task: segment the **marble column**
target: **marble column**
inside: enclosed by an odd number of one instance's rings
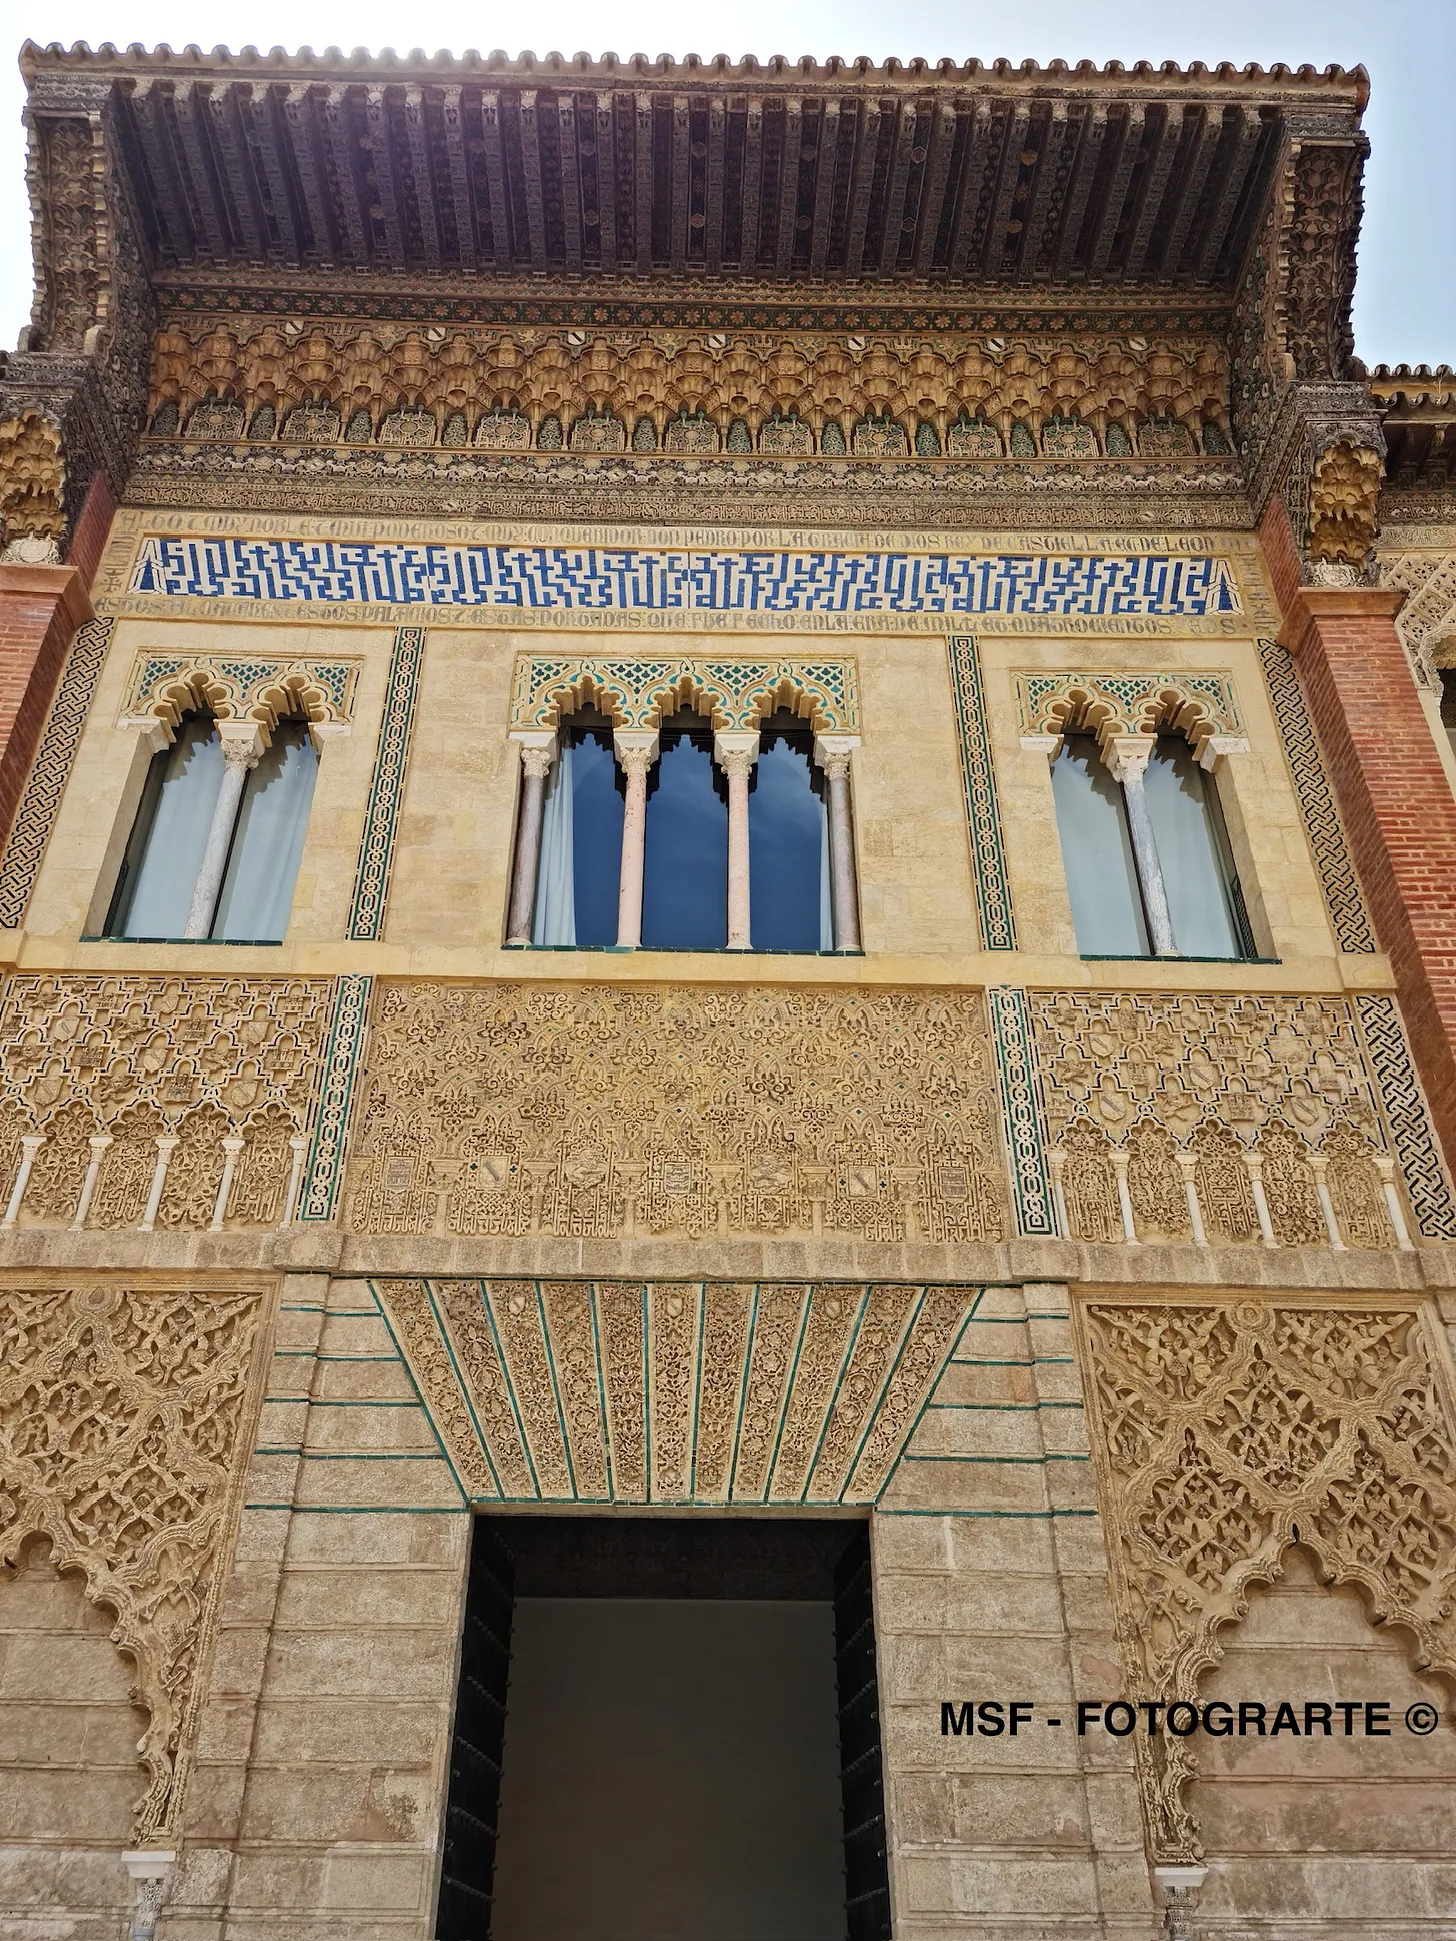
[[[728,841],[727,949],[745,951],[751,949],[751,899],[748,795],[752,769],[758,758],[761,737],[759,730],[735,730],[716,733],[714,744],[715,759],[728,780]]]
[[[828,800],[829,838],[834,948],[839,951],[858,951],[861,946],[849,777],[852,754],[859,744],[859,736],[836,735],[815,737],[814,758],[826,776]]]
[[[185,939],[205,939],[211,931],[248,772],[258,763],[265,746],[262,727],[252,721],[221,721],[217,723],[224,759],[224,769],[183,933]]]
[[[1174,938],[1163,876],[1144,788],[1144,775],[1156,742],[1152,736],[1112,736],[1106,754],[1108,770],[1123,789],[1130,831],[1153,954],[1160,956],[1179,955]]]
[[[613,738],[615,754],[626,780],[620,871],[617,948],[637,949],[641,944],[647,777],[659,754],[658,734],[651,730],[617,730]]]
[[[528,945],[532,939],[532,924],[541,846],[546,779],[555,756],[557,738],[555,732],[529,731],[512,734],[511,738],[519,746],[522,771],[521,790],[506,941],[508,945]]]

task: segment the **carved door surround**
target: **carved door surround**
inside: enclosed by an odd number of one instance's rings
[[[1434,1302],[1411,1296],[1168,1296],[1127,1301],[1089,1293],[1073,1303],[1127,1698],[1196,1700],[1201,1677],[1224,1655],[1219,1633],[1246,1615],[1251,1588],[1281,1576],[1283,1555],[1297,1542],[1314,1552],[1326,1582],[1358,1586],[1374,1621],[1404,1628],[1414,1641],[1413,1666],[1456,1677],[1456,1397],[1450,1349]],[[1157,1866],[1194,1866],[1202,1856],[1199,1829],[1184,1795],[1198,1768],[1188,1739],[1133,1737],[1150,1851]]]

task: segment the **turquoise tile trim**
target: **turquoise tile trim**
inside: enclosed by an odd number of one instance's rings
[[[1364,1046],[1417,1227],[1424,1238],[1456,1239],[1456,1208],[1451,1185],[1433,1129],[1424,1092],[1414,1066],[1395,999],[1388,994],[1362,993],[1353,998]]]
[[[1057,1226],[1047,1158],[1047,1140],[1040,1078],[1036,1063],[1025,991],[1014,986],[992,986],[987,993],[992,1033],[996,1049],[1004,1132],[1019,1233],[1026,1236],[1056,1237]]]
[[[382,932],[400,806],[404,788],[425,636],[423,627],[401,627],[396,630],[378,748],[362,836],[353,902],[347,934],[351,940],[378,940]]]
[[[367,1023],[372,978],[359,972],[338,977],[334,1013],[323,1071],[322,1091],[300,1198],[298,1216],[299,1222],[326,1222],[332,1220],[337,1208],[357,1072],[361,1061]]]
[[[1013,911],[998,808],[994,769],[978,656],[973,638],[953,635],[948,642],[951,679],[956,710],[968,828],[982,942],[986,950],[1013,950],[1017,947]]]

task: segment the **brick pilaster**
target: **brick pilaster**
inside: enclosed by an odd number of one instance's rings
[[[1276,501],[1265,518],[1261,538],[1286,618],[1282,637],[1296,661],[1312,718],[1319,733],[1382,948],[1389,955],[1412,1048],[1449,1162],[1456,1167],[1456,804],[1394,621],[1405,595],[1396,589],[1303,587],[1283,506]]]

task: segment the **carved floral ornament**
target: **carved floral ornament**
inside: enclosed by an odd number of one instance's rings
[[[46,559],[56,558],[55,545],[64,527],[62,500],[64,477],[59,435],[54,425],[33,411],[0,421],[0,542],[10,557],[22,557],[22,548],[40,541]]]
[[[150,1714],[138,1748],[147,1778],[133,1828],[137,1847],[165,1847],[180,1831],[182,1797],[245,1467],[247,1438],[260,1384],[264,1297],[259,1292],[129,1287],[111,1279],[51,1287],[9,1284],[0,1299],[0,1566],[16,1567],[30,1538],[47,1538],[57,1568],[82,1572],[87,1599],[115,1615],[112,1639],[136,1669],[132,1700]]]
[[[1438,692],[1441,686],[1439,670],[1456,664],[1456,549],[1440,550],[1383,551],[1380,561],[1380,584],[1404,590],[1408,596],[1395,620],[1396,627],[1420,683]]]
[[[349,731],[360,664],[358,660],[311,661],[255,655],[243,660],[185,659],[144,654],[138,661],[129,683],[122,713],[124,721],[159,721],[169,743],[184,714],[196,710],[209,711],[220,721],[254,722],[261,728],[265,744],[282,719],[301,716],[317,730]]]
[[[1310,480],[1307,553],[1313,564],[1362,569],[1378,533],[1378,498],[1383,468],[1378,452],[1342,441],[1329,446],[1316,458]]]
[[[1015,684],[1022,737],[1062,739],[1068,733],[1094,733],[1105,755],[1116,738],[1174,733],[1183,735],[1197,753],[1228,754],[1248,748],[1229,675],[1117,672],[1095,675],[1080,671],[1018,673]]]
[[[1456,1430],[1450,1369],[1438,1318],[1428,1305],[1345,1309],[1304,1298],[1213,1306],[1191,1301],[1117,1305],[1092,1300],[1076,1308],[1101,1511],[1107,1525],[1114,1601],[1127,1693],[1130,1699],[1195,1700],[1202,1677],[1223,1658],[1225,1629],[1245,1616],[1254,1587],[1278,1580],[1286,1550],[1298,1543],[1313,1551],[1326,1583],[1357,1586],[1371,1618],[1409,1633],[1414,1666],[1456,1680]],[[1141,1794],[1155,1863],[1194,1863],[1201,1857],[1200,1833],[1184,1794],[1198,1767],[1190,1739],[1165,1734],[1134,1740]]]
[[[596,706],[619,729],[656,730],[664,716],[687,706],[710,718],[715,731],[749,730],[782,706],[803,718],[820,734],[854,734],[859,732],[857,664],[850,658],[798,662],[722,659],[640,660],[519,655],[515,664],[510,721],[511,732],[549,730],[584,706]]]
[[[193,335],[174,322],[154,337],[148,416],[153,435],[236,442],[264,438],[290,442],[555,450],[893,457],[1180,457],[1231,450],[1226,355],[1214,339],[992,338],[770,333],[521,330],[460,333],[227,324]]]

